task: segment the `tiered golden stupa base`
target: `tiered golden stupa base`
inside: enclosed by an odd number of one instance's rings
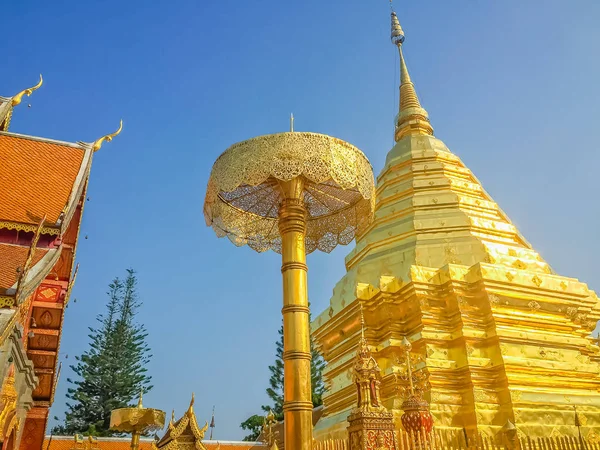
[[[329,325],[336,328],[339,341],[342,333],[351,337],[358,329],[358,302],[364,304],[370,344],[376,343],[376,357],[384,373],[381,390],[384,405],[392,411],[400,429],[401,398],[398,394],[404,383],[395,375],[400,371],[401,341],[406,334],[412,342],[414,352],[422,355],[426,362],[420,369],[427,372],[432,388],[426,397],[430,404],[436,427],[465,428],[468,433],[482,432],[493,437],[511,420],[520,432],[532,437],[545,436],[577,435],[574,406],[578,413],[582,433],[592,441],[600,426],[600,388],[597,345],[589,336],[596,323],[597,297],[584,284],[572,279],[544,273],[534,273],[490,263],[480,263],[469,267],[451,264],[437,270],[412,265],[409,282],[405,283],[392,277],[382,276],[378,287],[367,284],[358,284],[357,300],[344,308]],[[348,379],[351,360],[337,356],[341,346],[334,344],[333,328],[328,334],[325,326],[320,332],[322,341],[332,346],[328,356],[330,363],[327,378],[333,388],[326,401],[329,413],[319,425],[315,435],[342,439],[349,409],[354,401],[354,387]]]

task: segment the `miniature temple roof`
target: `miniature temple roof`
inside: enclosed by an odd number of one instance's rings
[[[380,370],[377,362],[374,357],[373,357],[364,334],[364,328],[365,326],[364,317],[361,304],[360,319],[361,317],[361,335],[359,339],[358,347],[354,365],[355,377],[356,379],[364,378],[368,379],[370,375],[374,375],[379,376]]]
[[[186,447],[192,448],[193,447],[197,450],[207,450],[202,441],[204,438],[205,433],[208,428],[208,421],[201,429],[198,424],[193,407],[194,403],[194,396],[192,393],[192,398],[188,409],[180,419],[175,422],[172,418],[169,424],[166,433],[156,444],[156,449],[175,450]]]

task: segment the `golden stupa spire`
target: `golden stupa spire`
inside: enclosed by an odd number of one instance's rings
[[[413,83],[410,77],[403,53],[402,48],[405,38],[405,36],[396,14],[392,8],[391,17],[391,42],[398,47],[400,62],[400,89],[399,112],[396,118],[395,141],[400,140],[403,136],[416,134],[427,135],[433,135],[433,129],[429,121],[428,114],[426,110],[422,107],[419,100]]]
[[[357,365],[368,365],[371,358],[371,354],[369,349],[368,344],[365,338],[364,327],[365,329],[365,323],[362,304],[361,302],[360,307],[361,335],[358,348],[357,355]]]

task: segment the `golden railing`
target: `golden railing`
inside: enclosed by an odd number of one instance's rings
[[[345,439],[327,439],[329,440],[317,441],[313,441],[313,450],[348,450],[348,441]]]
[[[441,429],[435,429],[428,435],[424,433],[408,433],[402,430],[397,431],[397,450],[600,450],[600,442],[593,442],[587,439],[573,436],[532,438],[527,436],[513,439],[502,433],[496,438],[482,434],[466,436],[463,430]],[[330,439],[321,441],[314,441],[313,450],[349,450],[347,439]],[[360,450],[379,450],[374,446],[370,449],[357,449]]]

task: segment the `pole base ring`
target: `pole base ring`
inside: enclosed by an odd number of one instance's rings
[[[298,305],[286,305],[281,309],[282,314],[298,312],[301,313],[309,314],[310,310],[308,306]]]
[[[284,401],[283,408],[283,412],[300,411],[313,411],[313,403],[309,401]]]
[[[310,352],[298,351],[293,350],[291,351],[284,351],[282,355],[282,359],[285,361],[286,360],[306,360],[310,361],[312,358],[312,356]]]

